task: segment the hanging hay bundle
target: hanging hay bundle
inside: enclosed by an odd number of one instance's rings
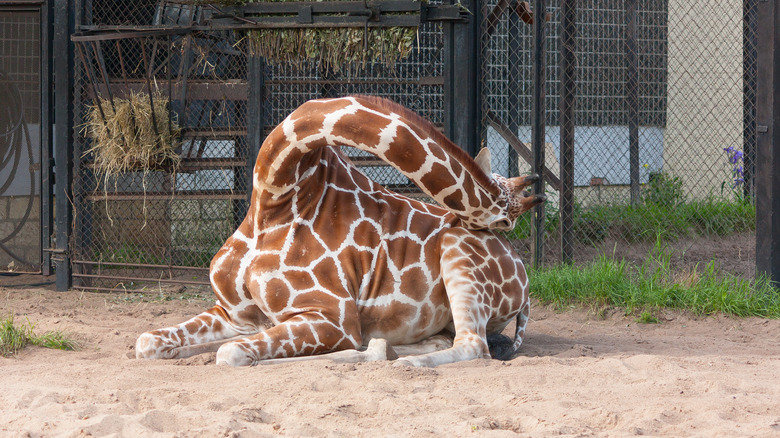
[[[145,171],[175,168],[179,165],[180,157],[175,151],[179,144],[180,129],[175,120],[169,120],[168,99],[157,92],[152,96],[153,108],[148,93],[131,93],[128,98],[113,98],[113,106],[109,100],[99,97],[99,103],[89,107],[84,130],[86,134],[92,141],[92,147],[85,154],[93,154],[95,172],[107,180],[111,176],[130,171]]]
[[[250,49],[253,53],[263,57],[272,64],[290,64],[300,68],[307,62],[319,63],[320,69],[338,72],[346,66],[364,67],[370,63],[378,63],[392,68],[397,61],[404,59],[412,52],[418,28],[393,27],[389,28],[348,28],[286,29],[263,29],[249,32]]]

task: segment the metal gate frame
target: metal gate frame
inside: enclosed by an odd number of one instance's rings
[[[53,191],[52,140],[53,136],[52,123],[53,118],[52,105],[53,88],[52,80],[53,76],[52,63],[52,2],[44,0],[17,0],[13,1],[0,1],[0,11],[13,12],[34,12],[39,14],[40,22],[40,94],[41,98],[40,107],[40,169],[39,178],[34,181],[40,185],[40,246],[41,250],[40,259],[40,269],[33,273],[39,273],[47,276],[52,274],[51,256],[49,250],[51,237],[53,230]]]

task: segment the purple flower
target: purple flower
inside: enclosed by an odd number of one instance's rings
[[[744,155],[743,151],[736,150],[736,148],[732,146],[723,149],[727,154],[729,162],[732,166],[733,188],[737,188],[740,184],[744,182],[744,169],[742,163]]]

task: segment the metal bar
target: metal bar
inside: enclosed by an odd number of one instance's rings
[[[56,247],[64,251],[55,264],[56,274],[56,290],[63,291],[69,289],[72,283],[69,246],[72,230],[71,226],[73,214],[70,201],[71,195],[73,147],[73,74],[74,68],[72,47],[68,38],[75,24],[70,21],[74,15],[74,3],[67,0],[53,0],[54,22],[53,51],[58,55],[54,57],[55,85],[56,92],[54,97],[55,113],[54,137],[57,143],[54,148],[56,172],[55,188],[56,210]]]
[[[237,16],[244,17],[255,14],[297,14],[302,7],[309,7],[313,14],[325,14],[364,13],[368,14],[382,12],[420,12],[420,2],[411,0],[386,0],[381,2],[347,1],[303,2],[283,2],[279,3],[273,2],[252,3],[238,7],[228,7],[222,8],[222,14],[217,14],[216,17],[227,16]]]
[[[561,0],[560,67],[560,152],[561,159],[560,166],[561,185],[559,202],[561,243],[561,254],[563,263],[573,263],[573,246],[574,168],[575,114],[576,96],[576,0]]]
[[[526,144],[519,140],[517,136],[505,125],[501,122],[497,115],[490,110],[488,110],[485,115],[486,121],[491,127],[509,143],[517,154],[529,164],[533,166],[533,154]],[[554,190],[561,191],[561,181],[554,173],[554,172],[545,165],[541,174]]]
[[[84,67],[84,72],[88,79],[92,88],[94,95],[93,97],[96,101],[99,112],[102,120],[105,125],[106,123],[106,117],[101,103],[99,99],[100,94],[97,87],[96,81],[93,76],[90,68],[91,64],[88,60],[82,49],[81,45],[77,44],[76,43],[75,47]]]
[[[545,166],[545,150],[544,146],[545,134],[545,118],[546,110],[545,106],[546,52],[546,20],[538,19],[533,21],[532,78],[532,102],[531,121],[533,162],[532,169],[534,173],[541,174]],[[544,253],[544,221],[545,217],[544,202],[533,208],[532,246],[533,262],[533,267],[542,267]],[[546,17],[546,0],[533,0],[533,9],[535,17]],[[534,185],[534,193],[544,193],[544,178],[540,178]]]
[[[155,133],[156,139],[160,139],[160,136],[156,121],[156,116],[154,106],[153,94],[151,84],[151,62],[148,58],[146,51],[145,44],[141,50],[145,68],[146,70],[145,80],[150,104],[150,109],[152,121],[153,128]],[[154,46],[156,50],[156,39],[155,41]]]
[[[489,37],[492,36],[501,18],[509,5],[509,0],[499,0],[497,4],[492,9],[485,19],[485,30],[484,34]],[[510,19],[510,26],[513,26],[515,20],[519,20],[519,17],[515,14],[511,14]],[[510,39],[513,33],[512,29],[510,27]]]
[[[105,65],[105,61],[102,53],[102,49],[100,41],[92,41],[93,50],[96,59],[98,63],[99,70],[108,95],[108,99],[111,106],[113,112],[116,113],[116,110],[114,102],[113,95],[111,91],[111,84],[107,73],[107,69]],[[85,66],[87,68],[92,66]]]
[[[5,8],[11,8],[16,10],[20,7],[32,7],[37,9],[38,6],[45,4],[45,0],[10,0],[8,1],[4,1],[0,6],[0,7]]]
[[[144,290],[113,288],[97,287],[87,286],[74,286],[74,289],[86,291],[114,292],[135,293],[150,292],[152,291]],[[195,283],[198,285],[208,285],[208,283]]]
[[[366,17],[356,16],[313,16],[311,24],[297,21],[291,21],[291,17],[268,17],[245,19],[239,24],[235,18],[214,19],[210,21],[210,30],[242,30],[265,29],[299,29],[346,28],[357,28],[420,27],[420,15],[402,16],[383,16],[377,21],[366,21]]]
[[[246,159],[226,158],[197,158],[183,157],[180,162],[179,171],[187,171],[181,169],[191,169],[195,170],[208,169],[223,169],[241,167],[246,166]],[[88,168],[95,168],[95,162],[83,162],[83,167]]]
[[[101,266],[105,265],[125,267],[142,268],[168,269],[173,270],[187,270],[204,271],[208,272],[209,268],[188,266],[168,265],[145,264],[139,263],[113,262],[78,260],[74,260],[72,264],[84,265]]]
[[[129,84],[124,59],[122,52],[121,45],[119,40],[115,40],[115,45],[120,65],[120,70],[126,87]]]
[[[631,204],[635,206],[640,203],[639,158],[639,81],[636,33],[637,29],[637,0],[625,0],[625,7],[626,30],[625,39],[626,80],[625,84],[626,106],[628,120],[629,138],[630,194]]]
[[[179,77],[181,81],[179,103],[181,113],[179,115],[180,126],[187,126],[187,92],[189,72],[192,59],[192,35],[186,35],[183,39],[183,44],[182,51],[183,55],[180,64]],[[173,93],[169,97],[173,102]]]
[[[112,87],[109,79],[100,41],[92,41],[93,49],[100,71],[111,108],[114,114],[116,114],[116,109],[113,95],[111,91]],[[108,126],[105,116],[102,109],[102,98],[99,96],[95,96],[95,100],[100,110],[104,126]],[[120,129],[120,135],[124,143],[127,144],[127,140],[124,133]],[[91,68],[91,65],[84,65],[87,70]]]
[[[233,138],[247,135],[247,129],[224,128],[216,127],[212,129],[208,128],[203,129],[193,128],[185,128],[181,130],[181,138],[199,138],[206,137],[210,139],[233,139]]]
[[[762,237],[756,239],[756,275],[767,275],[775,285],[780,285],[780,172],[775,171],[780,168],[780,99],[778,87],[780,83],[780,60],[777,53],[780,48],[780,5],[773,1],[758,2],[757,45],[757,89],[756,96],[757,138],[756,181],[756,235]]]
[[[479,97],[481,96],[479,71],[480,61],[480,40],[479,30],[480,16],[479,0],[471,0],[462,4],[473,13],[468,22],[451,22],[443,24],[444,38],[444,132],[453,142],[473,156],[478,152],[481,137],[480,108]]]
[[[168,51],[167,56],[167,68],[166,70],[168,86],[168,99],[169,99],[167,107],[168,111],[168,131],[169,138],[173,139],[174,135],[173,134],[172,123],[173,117],[172,110],[172,106],[170,97],[172,96],[172,84],[171,59],[174,53],[171,36],[169,35],[167,38],[167,47]],[[179,14],[181,11],[179,9]]]
[[[188,84],[173,84],[172,93],[171,98],[181,98],[186,99],[188,92],[190,96],[198,96],[198,100],[246,100],[248,97],[248,85],[245,81],[237,82],[226,81],[218,83],[201,81],[188,81]],[[115,92],[119,89],[123,89],[129,92],[134,92],[145,91],[146,86],[146,82],[141,80],[130,80],[126,85],[112,84],[111,86]],[[105,85],[97,85],[96,90],[92,90],[92,97],[98,93],[102,93],[105,89]]]
[[[191,280],[183,280],[160,278],[148,278],[124,276],[112,276],[97,274],[84,274],[74,273],[73,276],[79,278],[84,278],[108,280],[119,280],[139,282],[146,282],[153,283],[151,282],[178,284],[193,284],[197,285],[210,284],[207,282],[199,282]],[[111,266],[108,262],[105,266]],[[88,289],[92,287],[84,286]]]
[[[46,249],[52,245],[51,237],[54,229],[54,205],[53,186],[54,178],[53,169],[54,165],[53,154],[52,123],[53,119],[52,106],[53,91],[52,46],[52,2],[42,3],[40,8],[41,26],[41,82],[40,86],[41,98],[41,155],[40,159],[41,193],[41,248]],[[42,274],[48,276],[52,274],[51,253],[42,250]]]
[[[756,18],[755,11],[757,0],[743,0],[743,138],[744,164],[743,169],[744,173],[743,192],[744,199],[751,200],[754,195],[754,182],[756,155],[756,116],[755,112],[756,92],[755,88],[756,64],[757,55],[756,50]]]
[[[442,77],[421,77],[420,80],[406,80],[402,79],[394,80],[353,79],[347,78],[325,79],[268,79],[264,80],[264,84],[269,85],[332,85],[336,84],[345,85],[402,85],[441,86],[444,82]]]
[[[170,200],[174,198],[171,192],[149,192],[145,194],[137,193],[109,193],[85,195],[87,201],[123,200],[121,201],[146,200]],[[200,191],[186,192],[178,191],[175,195],[176,200],[240,200],[246,198],[246,194],[232,191]]]
[[[510,12],[508,20],[509,29],[508,30],[509,43],[508,50],[508,113],[508,128],[514,136],[517,136],[520,123],[521,101],[521,81],[522,51],[520,43],[521,33],[520,17],[517,13]],[[519,171],[518,164],[519,164],[518,153],[515,149],[515,145],[510,144],[508,152],[508,163],[507,176],[514,177],[518,175]],[[488,21],[488,31],[492,33],[491,25],[489,16]],[[501,5],[501,1],[496,7],[493,12]]]
[[[192,32],[193,28],[174,27],[168,28],[150,27],[141,27],[135,26],[131,27],[113,26],[110,28],[104,28],[87,30],[71,35],[70,39],[75,42],[90,41],[100,41],[120,39],[153,37],[171,35],[184,35]],[[84,28],[91,29],[85,25]]]
[[[247,136],[247,141],[245,177],[247,182],[247,202],[251,202],[253,183],[253,173],[254,165],[264,138],[263,137],[265,125],[265,97],[264,93],[265,87],[265,64],[263,59],[258,55],[254,54],[250,54],[248,61],[248,69],[249,75],[248,79],[249,89]]]

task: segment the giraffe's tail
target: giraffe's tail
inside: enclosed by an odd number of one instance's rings
[[[528,321],[529,311],[529,305],[526,305],[518,314],[516,318],[516,324],[514,340],[500,333],[490,334],[486,338],[490,354],[493,359],[505,361],[512,359],[519,350],[522,343]]]

